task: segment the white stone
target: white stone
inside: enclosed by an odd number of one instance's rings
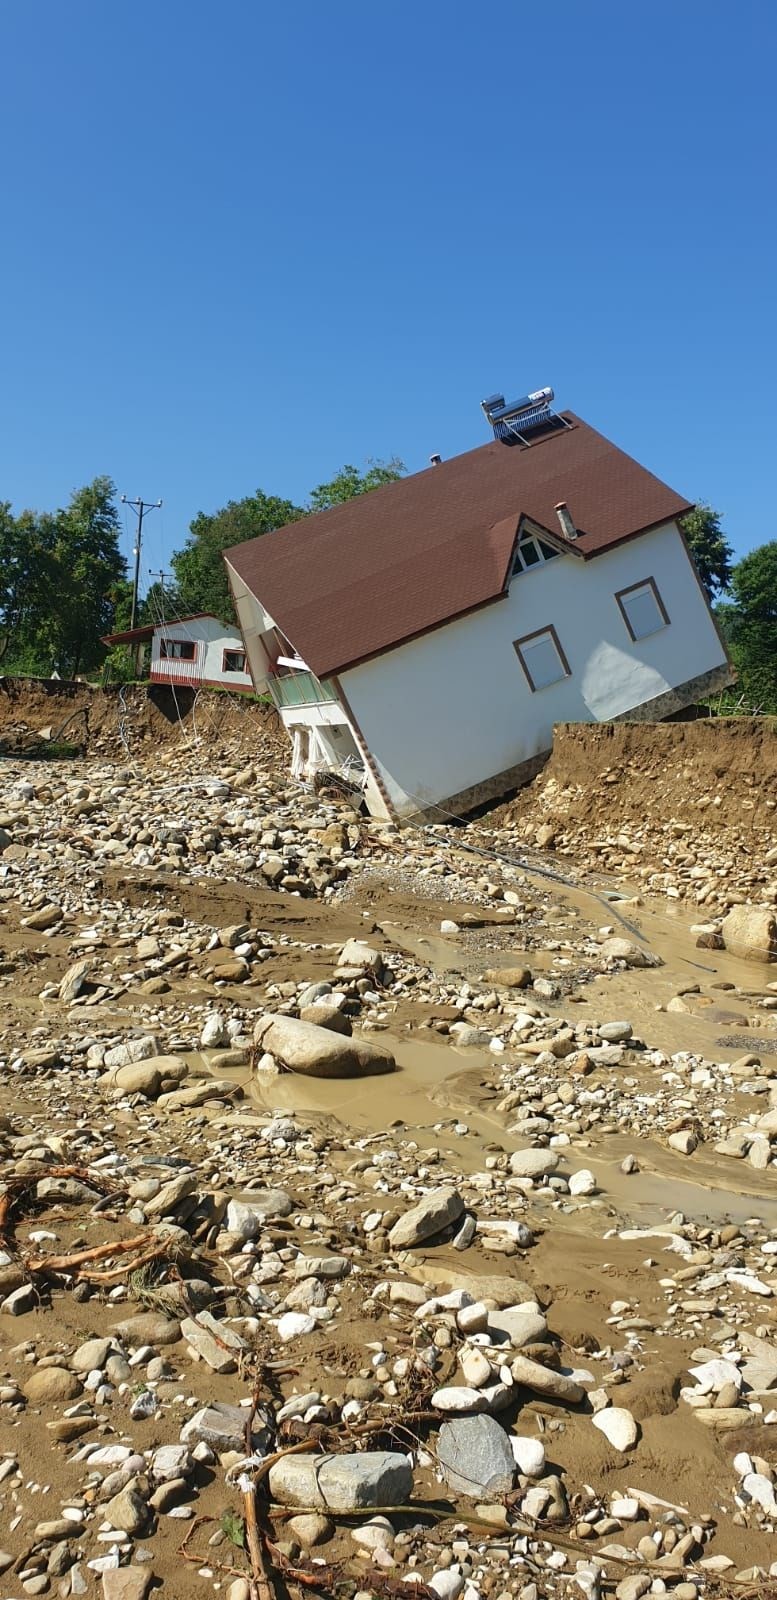
[[[740,1370],[734,1363],[723,1358],[716,1358],[689,1368],[691,1375],[696,1378],[699,1387],[696,1392],[703,1395],[714,1392],[719,1392],[725,1384],[733,1383],[739,1392],[742,1387],[743,1379]]]
[[[460,1358],[460,1366],[466,1385],[479,1390],[492,1380],[492,1369],[489,1361],[482,1351],[473,1347],[463,1349]]]
[[[544,1473],[546,1458],[545,1448],[540,1440],[528,1436],[510,1435],[510,1443],[515,1461],[520,1473],[527,1477],[539,1477]]]
[[[598,1190],[594,1174],[588,1169],[581,1169],[570,1176],[568,1181],[570,1194],[576,1197],[592,1195]]]
[[[464,1414],[487,1410],[487,1399],[482,1391],[469,1386],[450,1385],[437,1390],[432,1397],[432,1405],[444,1413]]]
[[[463,1306],[457,1313],[456,1319],[459,1330],[467,1335],[485,1331],[488,1325],[489,1317],[489,1312],[486,1306],[481,1302],[476,1302],[471,1305]]]
[[[639,1502],[633,1497],[627,1496],[613,1499],[610,1506],[611,1515],[622,1521],[632,1521],[638,1519],[640,1512]]]
[[[428,1586],[442,1600],[457,1600],[463,1593],[465,1582],[463,1575],[452,1567],[447,1569],[441,1569],[434,1573],[429,1581]]]
[[[316,1321],[312,1316],[305,1314],[291,1311],[284,1314],[279,1320],[277,1327],[278,1334],[282,1342],[288,1342],[298,1337],[312,1333],[316,1326]]]
[[[230,1041],[224,1017],[219,1012],[214,1012],[207,1015],[200,1034],[200,1044],[202,1048],[215,1048],[227,1046]]]
[[[631,1413],[625,1407],[608,1407],[594,1415],[592,1419],[594,1426],[603,1433],[613,1447],[622,1452],[626,1452],[636,1444],[638,1436],[637,1424]]]
[[[773,1486],[767,1475],[757,1472],[750,1472],[743,1477],[742,1484],[742,1490],[769,1515],[777,1515],[777,1503]]]

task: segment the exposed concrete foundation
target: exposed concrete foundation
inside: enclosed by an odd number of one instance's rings
[[[736,683],[736,674],[730,663],[726,663],[700,675],[644,704],[611,719],[614,722],[658,722]]]
[[[403,815],[398,819],[402,822],[419,820],[444,822],[461,817],[483,805],[529,783],[543,767],[552,751],[548,749],[467,789],[418,811],[411,816]]]

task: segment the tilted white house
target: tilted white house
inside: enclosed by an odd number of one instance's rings
[[[494,442],[228,551],[225,558],[254,686],[271,691],[293,742],[293,769],[299,776],[358,757],[367,772],[365,795],[371,813],[397,819],[465,811],[526,781],[551,747],[553,724],[572,721],[660,720],[733,681],[732,669],[677,521],[691,505],[571,412],[556,416],[544,402],[525,423],[500,429]]]
[[[224,624],[211,613],[200,613],[107,636],[101,641],[111,647],[122,645],[134,652],[137,676],[144,676],[147,668],[150,682],[193,688],[204,686],[228,688],[243,693],[253,693],[252,679],[246,664],[246,652],[239,629],[233,625]]]

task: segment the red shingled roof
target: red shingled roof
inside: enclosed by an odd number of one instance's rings
[[[691,509],[689,503],[572,413],[563,413],[572,427],[540,438],[527,449],[494,442],[224,552],[225,557],[315,674],[323,678],[499,597],[505,591],[519,520],[525,515],[559,537],[554,505],[565,500],[580,534],[574,548],[586,559]]]

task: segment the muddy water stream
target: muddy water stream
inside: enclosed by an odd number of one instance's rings
[[[381,1136],[399,1124],[425,1147],[437,1147],[464,1171],[481,1170],[487,1150],[513,1150],[524,1142],[507,1132],[506,1118],[495,1111],[498,1064],[522,1057],[509,1051],[504,1058],[476,1049],[461,1049],[435,1035],[402,1032],[380,1035],[396,1054],[397,1074],[357,1081],[315,1079],[292,1074],[250,1075],[247,1068],[229,1068],[227,1076],[241,1083],[259,1110],[297,1113],[358,1137]],[[543,1009],[579,1021],[603,1022],[627,1018],[646,1043],[667,1053],[688,1052],[716,1061],[732,1060],[749,1048],[777,1048],[777,1014],[757,1009],[775,970],[739,960],[722,951],[696,950],[692,913],[657,902],[626,903],[624,912],[639,932],[645,948],[662,959],[662,966],[588,977],[558,1001],[541,1001]],[[717,1155],[710,1143],[686,1159],[657,1141],[627,1135],[590,1133],[563,1153],[563,1170],[589,1166],[597,1177],[604,1207],[643,1226],[659,1224],[678,1211],[698,1221],[741,1222],[755,1215],[777,1232],[777,1186],[775,1175]],[[556,886],[553,893],[554,917],[531,929],[528,948],[522,927],[488,926],[475,938],[462,929],[449,937],[422,925],[381,921],[383,939],[438,975],[480,981],[486,967],[522,963],[545,975],[587,974],[580,941],[607,924],[607,909],[585,889]],[[635,1153],[641,1170],[629,1178],[619,1170],[624,1155]],[[220,1070],[204,1053],[189,1058],[195,1071]],[[766,1108],[764,1098],[748,1103],[742,1114]],[[721,1039],[734,1036],[744,1042],[728,1048]],[[610,884],[595,891],[597,896],[613,892]],[[535,948],[538,934],[547,947]]]

